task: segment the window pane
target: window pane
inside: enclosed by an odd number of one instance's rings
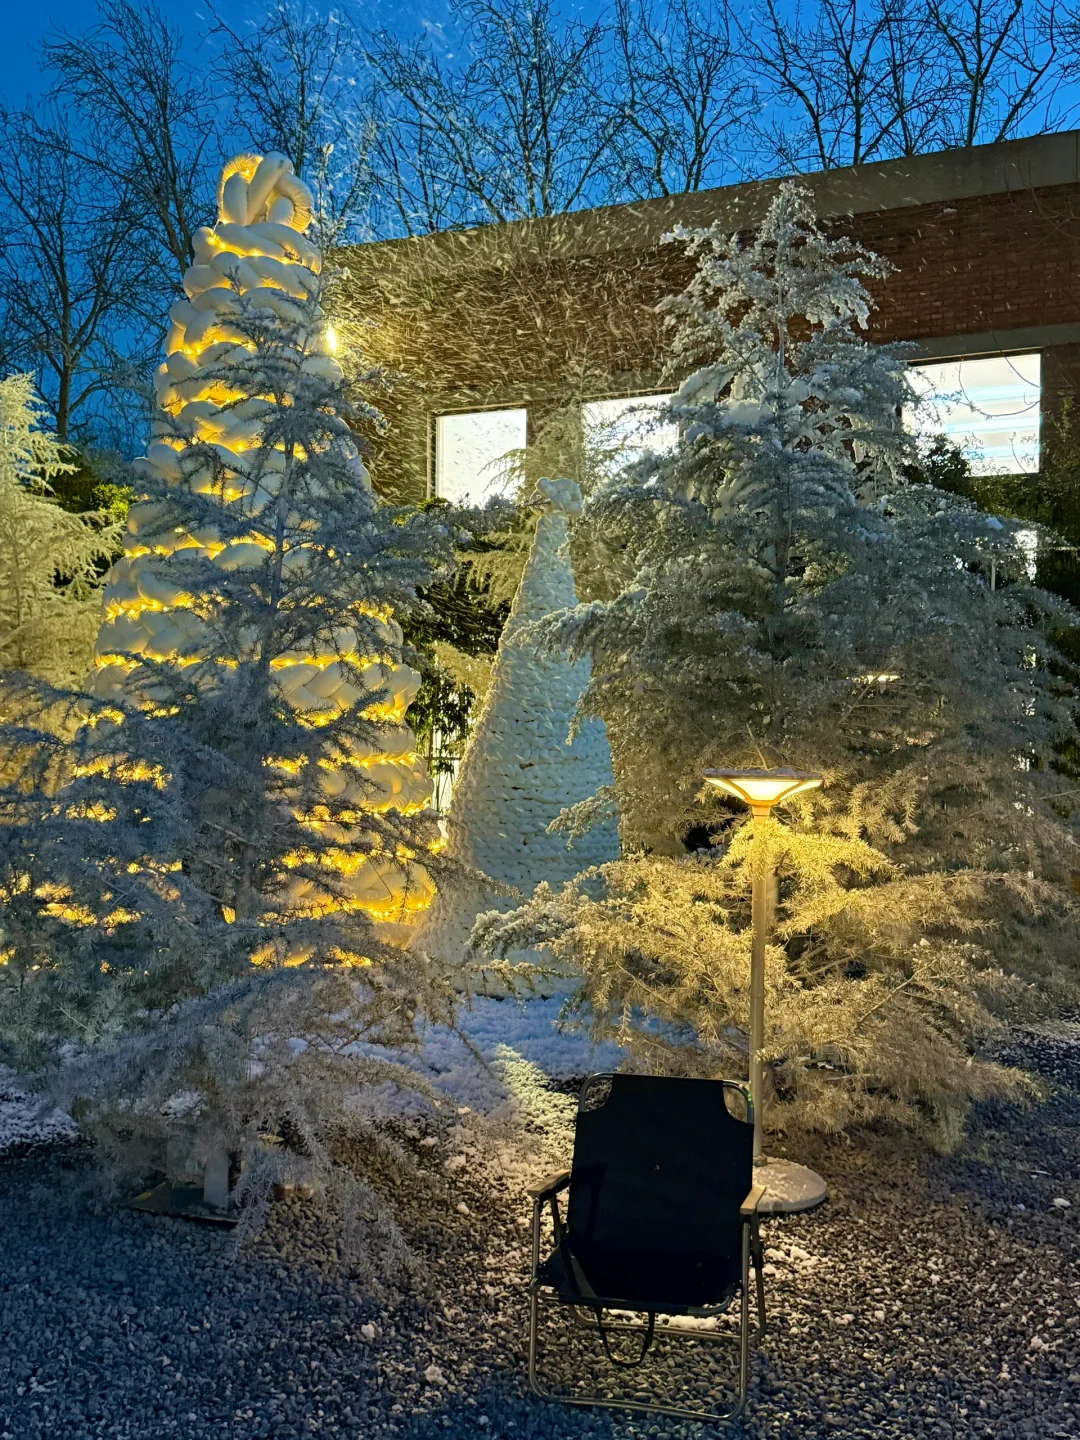
[[[612,473],[638,459],[646,449],[665,451],[675,448],[678,442],[678,426],[659,422],[659,411],[671,398],[670,394],[624,397],[589,402],[583,405],[582,412],[586,443],[592,451],[602,470]]]
[[[459,504],[482,504],[494,495],[505,494],[514,487],[505,457],[507,453],[525,447],[527,411],[523,408],[444,415],[436,418],[436,466],[435,489],[438,496]]]
[[[964,451],[976,475],[1033,473],[1039,469],[1040,355],[1029,354],[916,365],[911,366],[913,385],[925,399],[904,420],[918,434],[930,437],[942,434]]]

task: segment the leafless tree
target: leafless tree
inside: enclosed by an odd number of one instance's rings
[[[1056,0],[927,0],[927,8],[949,75],[949,103],[945,108],[939,141],[942,146],[967,146],[1007,139],[1028,125],[1037,130],[1053,129],[1057,119],[1054,112],[1061,80],[1061,30]]]
[[[62,440],[115,442],[132,381],[143,377],[160,340],[161,302],[153,297],[156,266],[137,239],[144,218],[138,195],[106,179],[75,156],[72,140],[53,115],[44,120],[29,113],[0,113],[0,231],[5,239],[0,254],[0,365],[5,370],[34,370],[52,411],[55,430]]]
[[[790,10],[774,0],[763,0],[742,30],[747,56],[763,87],[763,109],[756,127],[760,162],[774,170],[807,170],[852,165],[893,156],[1000,141],[1025,131],[1053,128],[1062,73],[1056,0],[889,0],[822,0]]]
[[[210,34],[220,43],[213,70],[219,94],[232,100],[246,140],[262,149],[283,152],[316,192],[327,239],[348,237],[362,219],[371,186],[370,153],[373,122],[362,100],[356,77],[362,66],[356,30],[348,19],[336,11],[322,13],[303,4],[280,3],[260,24],[240,29],[227,23],[210,7],[216,21]]]
[[[161,246],[176,281],[193,259],[192,234],[207,217],[215,155],[216,104],[203,76],[183,58],[181,33],[155,8],[128,0],[99,0],[98,22],[83,33],[56,32],[43,47],[43,65],[53,78],[52,100],[66,109],[73,108],[79,125],[70,132],[71,154],[133,198],[151,222],[146,239]]]
[[[377,109],[374,156],[384,217],[408,234],[472,224],[549,215],[612,197],[618,163],[611,142],[619,119],[597,97],[602,94],[609,30],[605,24],[562,20],[548,0],[453,0],[452,10],[463,31],[459,62],[441,58],[428,36],[408,43],[386,29],[367,36],[366,51]]]
[[[818,169],[864,163],[895,153],[897,117],[904,115],[916,133],[924,127],[914,116],[919,101],[928,98],[912,92],[931,72],[926,19],[913,8],[906,14],[891,0],[818,0],[814,6],[789,10],[772,0],[765,0],[747,33],[749,59],[763,82],[766,103],[758,130],[761,141],[759,157],[784,170]],[[930,87],[940,84],[935,74]]]
[[[757,111],[757,93],[741,56],[737,33],[725,4],[702,5],[696,0],[670,0],[659,6],[652,0],[615,0],[613,29],[614,64],[601,99],[614,115],[613,141],[623,158],[623,184],[631,196],[663,195],[696,190],[743,177],[749,160],[741,151],[747,119]]]

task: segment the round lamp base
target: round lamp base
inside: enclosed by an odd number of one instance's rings
[[[810,1210],[824,1202],[828,1193],[825,1181],[815,1172],[807,1167],[788,1160],[766,1158],[764,1162],[756,1167],[754,1173],[755,1183],[764,1184],[766,1190],[759,1206],[759,1213],[764,1216],[792,1214]]]

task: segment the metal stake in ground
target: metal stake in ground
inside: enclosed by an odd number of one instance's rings
[[[766,1186],[766,1194],[759,1208],[764,1213],[796,1213],[818,1205],[828,1196],[825,1182],[812,1169],[787,1160],[768,1160],[763,1151],[764,1088],[764,1049],[765,951],[774,920],[773,895],[776,877],[767,861],[763,844],[754,845],[752,865],[752,936],[750,997],[749,1078],[754,1107],[754,1165],[763,1168],[760,1182]],[[774,805],[797,794],[821,786],[822,776],[785,769],[763,770],[717,770],[703,772],[707,783],[744,801],[751,808],[757,841]]]

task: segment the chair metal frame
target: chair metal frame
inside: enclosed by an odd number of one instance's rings
[[[576,1326],[590,1330],[594,1327],[583,1311],[598,1318],[607,1307],[579,1306],[544,1293],[552,1288],[539,1281],[542,1215],[545,1204],[549,1205],[557,1246],[566,1230],[558,1208],[558,1194],[571,1185],[571,1171],[559,1171],[527,1189],[533,1203],[531,1269],[529,1292],[528,1382],[531,1391],[540,1398],[566,1404],[628,1410],[708,1423],[733,1421],[741,1415],[746,1405],[749,1370],[749,1347],[760,1340],[766,1329],[762,1249],[758,1210],[767,1188],[755,1182],[740,1208],[742,1227],[741,1279],[738,1288],[740,1319],[738,1336],[666,1326],[661,1333],[669,1339],[739,1344],[738,1386],[735,1404],[725,1411],[692,1409],[688,1407],[592,1395],[573,1395],[545,1389],[539,1382],[537,1361],[540,1306],[541,1299],[569,1310]],[[687,1315],[696,1318],[712,1318],[727,1314],[735,1297],[735,1291],[722,1304],[704,1308],[681,1306],[670,1311],[650,1310],[650,1325],[622,1320],[604,1325],[608,1332],[646,1334],[659,1315]],[[753,1104],[747,1088],[730,1080],[715,1082],[738,1092],[745,1102],[748,1124],[753,1125]],[[750,1331],[750,1267],[755,1271],[757,1327]],[[592,1075],[582,1088],[583,1096],[592,1081],[608,1077]]]

